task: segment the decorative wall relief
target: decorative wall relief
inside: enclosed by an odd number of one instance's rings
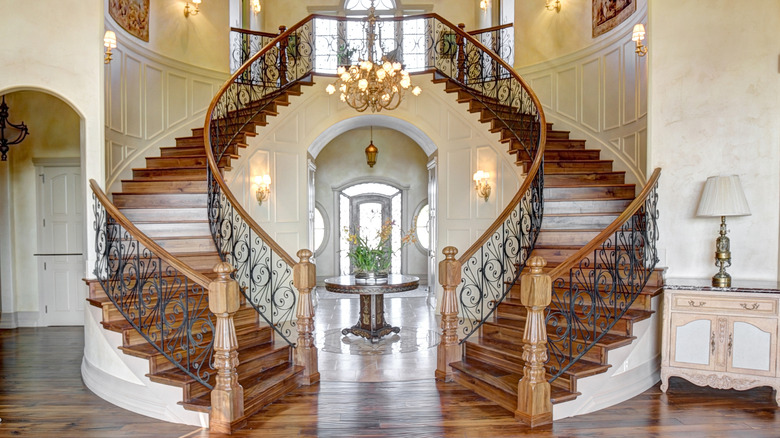
[[[114,20],[118,24],[125,30],[132,35],[146,42],[149,42],[149,20],[150,0],[109,0],[109,13]]]
[[[614,28],[623,22],[636,11],[636,6],[637,0],[592,0],[592,37],[594,38],[605,33]]]

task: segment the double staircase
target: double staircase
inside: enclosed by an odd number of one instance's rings
[[[291,273],[290,256],[273,257],[279,249],[234,199],[222,177],[252,136],[296,96],[302,94],[302,86],[310,85],[315,63],[301,46],[311,35],[314,18],[310,17],[280,35],[242,67],[211,104],[209,132],[197,127],[189,137],[177,138],[177,146],[162,148],[160,157],[147,158],[146,167],[133,169],[133,179],[122,181],[122,191],[114,193],[111,202],[94,183],[92,188],[106,212],[105,227],[120,227],[121,233],[106,232],[103,242],[121,248],[137,248],[133,255],[97,248],[115,279],[90,282],[90,304],[102,309],[103,328],[122,334],[122,352],[148,360],[150,381],[182,388],[181,406],[191,411],[210,412],[212,391],[219,384],[213,359],[215,320],[208,303],[209,284],[227,277],[219,262],[230,261],[237,270],[234,281],[245,286],[240,306],[233,316],[239,361],[236,374],[243,389],[243,417],[247,417],[302,384],[315,382],[290,342],[262,312],[267,299],[272,304],[279,283],[291,281],[288,275],[277,281],[272,277],[274,266]],[[427,71],[434,71],[434,82],[440,83],[498,136],[529,177],[503,214],[519,216],[504,224],[499,247],[511,241],[516,254],[509,258],[505,250],[495,261],[502,264],[494,296],[486,298],[476,324],[468,330],[450,366],[454,380],[514,412],[518,406],[518,385],[529,365],[524,358],[524,331],[529,308],[521,302],[519,275],[531,258],[538,256],[546,260],[545,272],[556,272],[557,267],[576,269],[586,278],[603,277],[598,258],[610,258],[609,240],[617,247],[617,234],[601,239],[605,229],[620,227],[635,214],[635,187],[596,150],[545,123],[538,100],[509,67],[456,27],[432,13],[417,19],[429,20],[431,29],[442,25],[457,35],[456,55],[449,49],[450,39],[432,45]],[[550,349],[560,353],[545,365],[553,404],[569,401],[578,397],[577,380],[609,370],[609,351],[633,343],[635,324],[653,316],[652,298],[660,293],[661,275],[652,265],[639,293],[613,290],[612,294],[624,296],[625,312],[593,313],[604,297],[598,292],[573,296],[578,275],[554,282],[552,302],[570,319],[561,320],[547,314]],[[299,322],[299,347],[313,348],[310,319]],[[578,318],[586,319],[593,315],[593,332],[570,330]],[[200,317],[200,326],[179,329],[192,314]],[[253,259],[259,251],[269,255],[262,270]],[[176,299],[159,304],[169,289],[175,289]],[[613,286],[623,282],[623,276],[612,273]],[[271,298],[261,298],[255,288],[270,292]],[[450,326],[443,337],[453,343]],[[641,220],[627,230],[642,228]],[[581,254],[586,245],[593,252]],[[229,422],[239,424],[241,419],[231,418]],[[614,267],[620,269],[623,258]]]

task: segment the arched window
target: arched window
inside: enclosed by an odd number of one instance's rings
[[[326,244],[328,235],[328,222],[324,211],[320,205],[315,205],[314,218],[314,252],[316,257],[324,248]]]
[[[344,8],[347,14],[358,13],[362,15],[366,14],[371,5],[371,0],[346,0],[344,3]],[[395,1],[391,0],[374,0],[374,6],[377,12],[394,11],[396,7]]]
[[[429,249],[430,241],[430,212],[428,203],[425,201],[416,212],[414,217],[412,226],[414,227],[415,233],[416,241],[420,248],[426,251]]]

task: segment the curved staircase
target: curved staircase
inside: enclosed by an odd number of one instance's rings
[[[614,171],[612,160],[600,160],[600,149],[586,149],[585,140],[571,139],[569,131],[554,130],[552,123],[547,123],[546,143],[544,151],[544,216],[535,246],[529,257],[540,256],[546,260],[545,272],[549,272],[587,245],[626,210],[635,198],[635,184],[625,184],[625,171]],[[523,336],[527,309],[520,302],[520,281],[514,283],[506,282],[511,291],[498,305],[492,316],[485,320],[476,334],[465,340],[462,361],[451,364],[455,381],[492,400],[511,412],[515,412],[518,404],[518,383],[523,376]],[[604,373],[610,369],[609,351],[633,344],[635,324],[650,319],[655,312],[651,300],[662,292],[662,271],[654,270],[645,285],[629,308],[596,344],[552,382],[551,397],[553,404],[568,402],[578,398],[577,380]],[[480,113],[480,122],[490,124],[491,131],[500,133],[502,142],[508,144],[508,152],[517,156],[516,165],[528,170],[533,158],[516,146],[512,128],[522,125],[523,117],[498,104],[491,105],[475,100],[474,95],[452,80],[440,80],[446,83],[446,92],[458,94],[458,102],[468,104],[470,113]],[[582,316],[587,314],[592,303],[584,296],[571,311]],[[553,288],[553,294],[562,294],[570,288],[567,282]],[[587,341],[574,339],[574,351],[587,347]],[[549,320],[547,328],[551,340],[558,327]],[[548,380],[555,374],[552,362],[546,365]],[[601,316],[596,324],[607,324],[606,317]],[[590,255],[584,259],[592,265],[595,255]]]
[[[221,261],[210,232],[207,208],[207,159],[205,154],[203,128],[194,128],[191,136],[176,138],[176,146],[160,148],[160,156],[146,158],[146,167],[133,169],[133,179],[122,181],[122,191],[113,193],[112,202],[126,219],[162,248],[188,267],[209,279],[217,277],[212,268]],[[244,389],[244,409],[247,417],[300,385],[303,367],[293,364],[293,350],[291,344],[274,339],[274,329],[260,319],[256,309],[244,302],[234,317],[238,346],[240,384]],[[181,404],[186,409],[199,412],[209,412],[211,388],[193,378],[168,359],[137,330],[108,297],[98,281],[90,280],[89,304],[102,309],[102,324],[104,328],[122,334],[121,349],[125,354],[149,360],[149,381],[182,388]],[[256,135],[255,127],[267,125],[267,118],[277,115],[277,106],[290,105],[289,97],[302,95],[301,87],[311,83],[302,81],[282,92],[274,95],[262,111],[235,136],[219,164],[221,171],[230,171],[231,160],[238,158],[240,150],[247,146],[246,139]],[[158,300],[154,284],[141,286],[141,293],[132,297],[130,303],[124,301],[122,305],[132,309],[142,299],[144,308],[153,308]],[[192,314],[208,314],[207,290],[190,282],[188,293],[196,298],[196,305],[186,311]],[[186,355],[199,350],[182,341],[167,352],[171,355]],[[200,344],[211,343],[213,320],[210,328],[205,328]],[[165,283],[184,282],[183,275],[162,276]],[[154,338],[162,336],[160,327],[152,327],[146,334]],[[206,381],[212,388],[217,374],[212,371]],[[181,320],[181,312],[171,308],[170,312]],[[136,278],[127,277],[126,283],[138,282]],[[181,338],[189,336],[185,331],[176,335]],[[166,346],[178,343],[169,339]],[[165,321],[173,326],[177,322]]]

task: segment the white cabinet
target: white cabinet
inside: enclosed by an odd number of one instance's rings
[[[736,292],[717,290],[706,290],[698,291],[691,287],[684,289],[680,286],[669,286],[665,288],[661,380],[661,390],[665,392],[668,388],[668,379],[672,376],[682,377],[697,385],[725,389],[733,388],[741,390],[762,386],[774,387],[776,400],[780,405],[780,372],[777,359],[779,293]]]

